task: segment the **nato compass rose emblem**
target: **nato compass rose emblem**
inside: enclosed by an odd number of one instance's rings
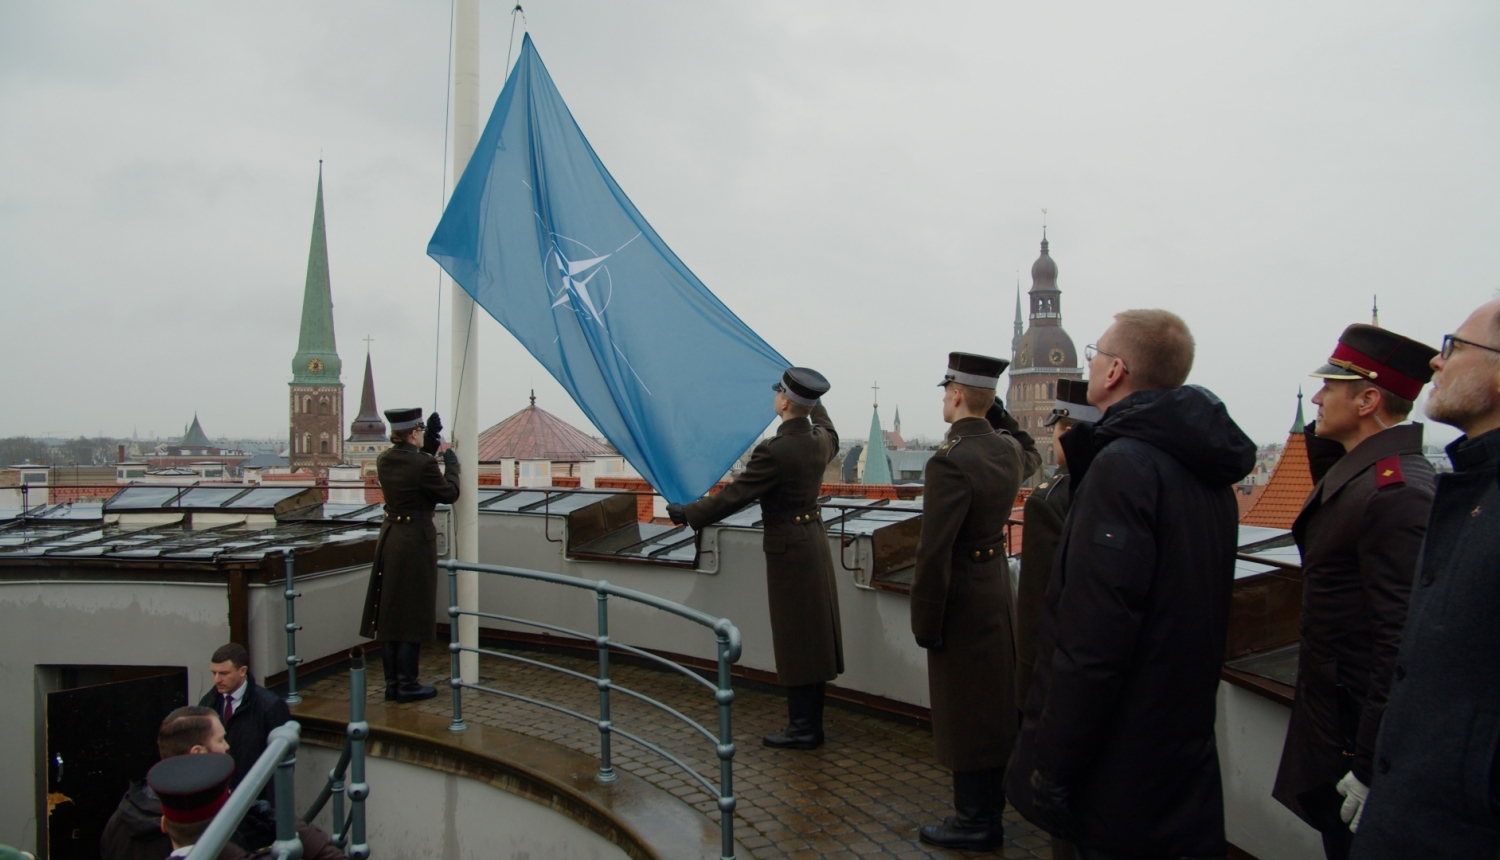
[[[575,313],[581,326],[593,324],[601,330],[614,350],[650,395],[650,390],[640,378],[624,353],[614,342],[603,316],[613,299],[614,283],[606,261],[641,236],[639,232],[613,252],[600,254],[586,244],[552,232],[553,244],[544,266],[548,279],[547,287],[552,297],[551,308],[569,306]]]

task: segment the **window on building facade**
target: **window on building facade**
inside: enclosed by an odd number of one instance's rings
[[[303,397],[302,412],[309,415],[312,411],[310,394]]]

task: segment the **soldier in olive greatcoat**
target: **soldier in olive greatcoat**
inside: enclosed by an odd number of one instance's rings
[[[1435,349],[1373,325],[1349,325],[1328,363],[1312,374],[1327,381],[1312,399],[1320,408],[1308,439],[1310,452],[1336,446],[1339,457],[1330,467],[1324,457],[1313,457],[1316,483],[1292,528],[1301,555],[1303,592],[1297,689],[1273,796],[1322,834],[1326,856],[1332,860],[1348,858],[1363,801],[1373,777],[1374,751],[1406,618],[1413,577],[1434,496],[1435,471],[1422,453],[1423,425],[1404,423],[1423,387],[1431,378]]]
[[[386,685],[386,699],[405,703],[434,697],[435,689],[418,682],[420,643],[436,640],[437,547],[433,513],[437,503],[451,503],[459,499],[459,464],[452,449],[443,450],[444,469],[438,467],[441,421],[435,412],[424,425],[421,408],[385,410],[394,445],[377,458],[377,472],[385,501],[385,515],[377,542],[359,635],[381,641]]]
[[[839,608],[831,554],[818,503],[824,469],[839,451],[838,435],[819,398],[829,390],[828,380],[812,369],[792,367],[774,387],[774,412],[783,419],[775,435],[757,444],[744,471],[719,492],[685,505],[669,505],[668,511],[674,522],[700,530],[759,500],[762,513],[771,627],[778,680],[788,688],[789,725],[762,738],[767,747],[813,750],[824,742],[822,719],[825,683],[837,677],[844,668]]]
[[[1057,396],[1052,413],[1043,422],[1053,428],[1054,450],[1059,466],[1055,474],[1027,497],[1024,506],[1024,537],[1021,553],[1015,622],[1016,662],[1015,686],[1017,704],[1025,702],[1034,670],[1038,631],[1047,589],[1053,573],[1055,556],[1071,504],[1071,480],[1062,438],[1074,424],[1083,421],[1098,423],[1102,418],[1102,411],[1087,403],[1087,382],[1064,379],[1057,381]],[[1055,835],[1051,838],[1052,860],[1073,860],[1076,856],[1072,844]]]
[[[918,644],[927,649],[929,690],[935,752],[939,764],[953,772],[955,816],[920,829],[920,840],[949,849],[989,850],[1002,843],[1003,773],[1017,730],[1017,705],[1014,695],[1015,653],[1012,625],[1011,590],[1004,531],[1021,484],[1040,464],[1032,438],[1018,427],[994,393],[1007,360],[966,353],[951,353],[944,381],[943,419],[952,425],[945,441],[925,467],[922,525],[910,598],[911,627]]]

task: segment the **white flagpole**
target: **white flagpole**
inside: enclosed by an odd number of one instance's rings
[[[451,367],[454,397],[451,437],[461,466],[460,497],[454,506],[455,558],[467,562],[478,562],[478,435],[477,400],[479,376],[476,302],[459,285],[452,284]],[[452,187],[456,187],[479,139],[479,62],[480,15],[479,0],[454,0],[453,139]],[[461,570],[457,576],[458,605],[465,611],[478,611],[478,573]],[[478,617],[465,615],[458,618],[460,645],[471,648],[478,647]],[[460,675],[465,683],[479,683],[478,655],[467,651],[461,654]]]

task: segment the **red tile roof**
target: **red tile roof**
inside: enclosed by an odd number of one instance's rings
[[[492,463],[507,459],[546,459],[561,462],[580,462],[593,457],[618,456],[614,450],[536,406],[533,398],[531,405],[481,433],[479,437],[478,458],[481,463]]]
[[[1242,492],[1236,487],[1236,497],[1239,507],[1239,514],[1242,519],[1253,508],[1265,491],[1265,484],[1251,486],[1249,494]]]
[[[1242,515],[1240,521],[1244,525],[1290,529],[1314,486],[1304,438],[1302,432],[1292,432],[1289,437],[1274,471],[1251,509]]]

